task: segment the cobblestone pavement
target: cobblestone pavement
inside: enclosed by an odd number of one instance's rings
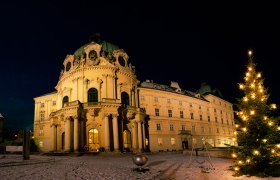
[[[210,162],[208,162],[206,157],[193,157],[191,162],[189,157],[180,153],[162,152],[164,153],[148,154],[148,162],[143,167],[146,172],[139,172],[135,171],[136,166],[132,160],[133,154],[128,154],[110,155],[104,154],[100,155],[66,156],[51,156],[31,155],[29,160],[22,160],[22,156],[18,155],[0,155],[0,180],[13,179],[39,180],[50,179],[56,180],[89,179],[91,180],[100,179],[132,180],[137,179],[157,180],[161,179],[166,180],[178,179],[205,180],[212,179],[216,180],[220,179],[224,180],[237,179],[244,179],[244,177],[233,177],[229,167],[232,163],[232,159],[212,158]]]

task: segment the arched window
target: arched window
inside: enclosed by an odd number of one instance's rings
[[[63,97],[62,106],[63,107],[67,106],[69,101],[69,97],[68,96],[64,96],[66,97]]]
[[[126,92],[122,92],[121,95],[121,103],[124,107],[125,106],[129,105],[129,96]]]
[[[88,143],[91,144],[98,144],[99,143],[98,139],[100,138],[98,136],[99,134],[97,129],[90,129],[89,132],[88,139]]]
[[[88,90],[88,102],[98,102],[98,92],[96,88],[92,88]]]

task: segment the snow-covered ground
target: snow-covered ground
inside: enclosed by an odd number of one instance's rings
[[[22,156],[18,155],[0,155],[0,180],[12,179],[41,180],[47,179],[60,180],[66,179],[68,180],[75,179],[114,179],[118,180],[149,179],[176,179],[181,180],[185,179],[198,180],[238,180],[245,179],[254,180],[265,179],[265,178],[249,177],[244,176],[238,177],[232,177],[233,172],[228,169],[233,163],[233,159],[213,158],[212,156],[211,161],[208,161],[207,157],[193,157],[191,161],[189,156],[179,153],[164,152],[160,153],[145,155],[148,157],[148,161],[143,167],[150,170],[144,173],[140,173],[134,170],[137,166],[133,163],[132,154],[106,155],[105,154],[101,155],[65,156],[53,156],[31,155],[29,160],[22,160]],[[280,178],[266,178],[267,179],[280,179]]]

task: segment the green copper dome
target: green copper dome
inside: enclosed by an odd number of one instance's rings
[[[118,50],[119,48],[119,47],[109,42],[103,41],[99,44],[102,45],[102,51],[104,51],[108,53],[112,53],[114,50]],[[79,48],[74,52],[74,56],[77,57],[82,57],[85,52],[84,49],[86,46],[90,44],[91,43],[88,43],[84,45]]]

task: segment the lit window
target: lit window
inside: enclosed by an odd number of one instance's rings
[[[42,108],[44,108],[44,103],[41,103],[40,106]]]
[[[171,145],[175,145],[175,138],[171,138]]]
[[[190,118],[193,119],[194,119],[194,114],[192,113],[190,113]]]
[[[195,133],[195,126],[192,126],[192,133]]]
[[[174,131],[174,125],[172,124],[170,124],[170,131]]]
[[[39,141],[39,147],[41,147],[42,149],[43,145],[43,141]]]
[[[171,100],[169,99],[167,99],[167,103],[171,103]]]
[[[159,130],[161,130],[161,124],[159,123],[156,124],[156,129]]]
[[[159,116],[159,109],[156,108],[155,111],[155,116]]]
[[[180,111],[180,118],[184,118],[184,116],[183,111]]]
[[[158,97],[154,97],[154,101],[157,102],[158,102]]]
[[[172,110],[168,110],[168,117],[172,117]]]
[[[45,116],[44,112],[41,112],[40,115],[40,119],[42,122],[45,118]]]
[[[158,138],[158,144],[160,147],[163,143],[163,142],[162,138]]]
[[[99,142],[98,134],[98,130],[96,129],[90,129],[89,132],[88,137],[89,135],[89,139],[88,140],[89,144],[98,144]]]
[[[186,125],[182,125],[182,130],[186,130]]]
[[[182,105],[182,101],[179,101],[179,105]]]
[[[208,116],[208,122],[210,122],[210,116]]]
[[[204,127],[201,127],[201,133],[204,133]]]
[[[143,101],[145,100],[145,97],[144,96],[140,96],[140,100]]]
[[[39,132],[39,136],[43,136],[44,135],[44,131],[43,127],[40,127]]]
[[[202,120],[202,115],[199,115],[199,118],[201,122]]]

